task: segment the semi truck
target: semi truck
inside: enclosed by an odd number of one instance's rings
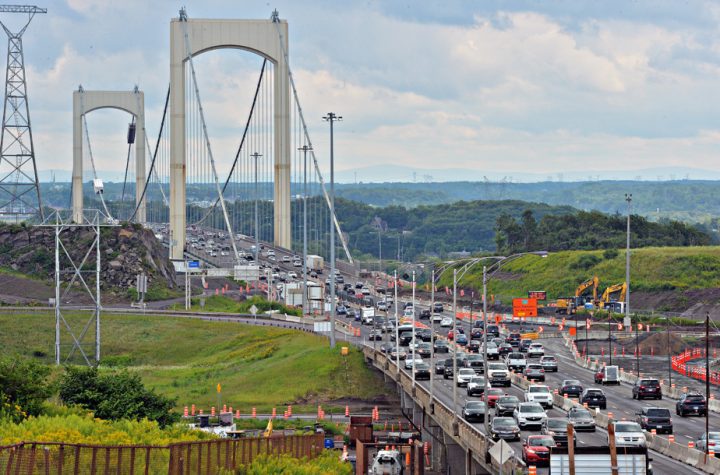
[[[324,264],[324,260],[322,256],[314,255],[306,255],[306,265],[309,271],[314,271],[319,274],[323,272]]]

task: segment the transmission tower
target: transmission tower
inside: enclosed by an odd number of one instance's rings
[[[8,46],[5,93],[2,127],[2,134],[0,140],[0,220],[17,222],[26,220],[39,214],[40,220],[44,218],[43,214],[30,120],[22,40],[22,36],[36,13],[47,13],[47,9],[24,5],[0,5],[0,13],[19,13],[27,15],[27,20],[22,28],[17,32],[13,32],[0,20],[0,24],[8,36]]]

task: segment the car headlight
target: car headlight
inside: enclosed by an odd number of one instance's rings
[[[548,431],[547,434],[553,436],[555,436],[556,435],[554,431]]]
[[[531,454],[535,454],[536,452],[532,449],[528,447],[527,449],[527,453]]]

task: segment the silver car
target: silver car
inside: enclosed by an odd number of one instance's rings
[[[586,409],[578,407],[573,407],[568,414],[568,418],[575,430],[579,431],[583,430],[595,432],[596,430],[596,425],[595,421],[590,412]]]

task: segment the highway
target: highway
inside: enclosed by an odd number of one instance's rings
[[[552,389],[559,387],[563,379],[579,379],[584,387],[593,386],[592,372],[576,365],[570,351],[560,339],[543,339],[547,354],[555,355],[558,359],[559,371],[555,373],[546,373],[546,384]],[[674,400],[664,399],[659,401],[651,400],[636,401],[632,399],[630,386],[624,384],[620,386],[603,386],[608,402],[608,411],[613,412],[616,418],[634,420],[637,412],[643,407],[667,407],[674,416]],[[673,416],[674,431],[676,439],[679,443],[686,443],[690,440],[696,440],[704,428],[704,418],[690,417],[684,418]],[[704,473],[689,466],[655,452],[651,452],[654,474]],[[435,376],[433,371],[433,391],[447,407],[452,407],[454,380],[444,380],[441,375]],[[607,433],[599,427],[596,432],[577,432],[577,438],[579,446],[607,446]],[[460,414],[465,403],[468,399],[465,388],[458,388],[456,411]],[[517,396],[520,400],[524,400],[524,392],[515,386],[506,389],[506,393]],[[566,413],[556,408],[547,411],[548,417],[565,417]],[[519,458],[523,446],[519,440],[509,443]],[[372,347],[374,342],[365,340],[371,327],[362,326],[363,343]],[[446,338],[448,329],[435,324],[433,331]],[[459,320],[457,325],[469,335],[470,324]],[[522,439],[531,434],[539,433],[538,429],[520,431]],[[716,427],[717,415],[711,414],[711,430]],[[417,381],[418,384],[430,389],[431,381]],[[387,333],[382,340],[374,343],[379,347],[382,343],[390,341]],[[484,424],[474,422],[474,426],[484,433]],[[548,468],[538,467],[538,473],[548,473]],[[340,320],[351,321],[352,317],[339,317]],[[434,358],[426,361],[434,368]],[[440,359],[448,358],[447,354],[439,354]],[[394,317],[394,309],[387,314]],[[448,311],[442,316],[453,316]],[[427,308],[417,304],[418,309]],[[424,320],[422,322],[429,325],[430,321]],[[401,360],[401,371],[405,370]],[[398,302],[401,309],[403,302]],[[473,396],[472,400],[479,400]]]

